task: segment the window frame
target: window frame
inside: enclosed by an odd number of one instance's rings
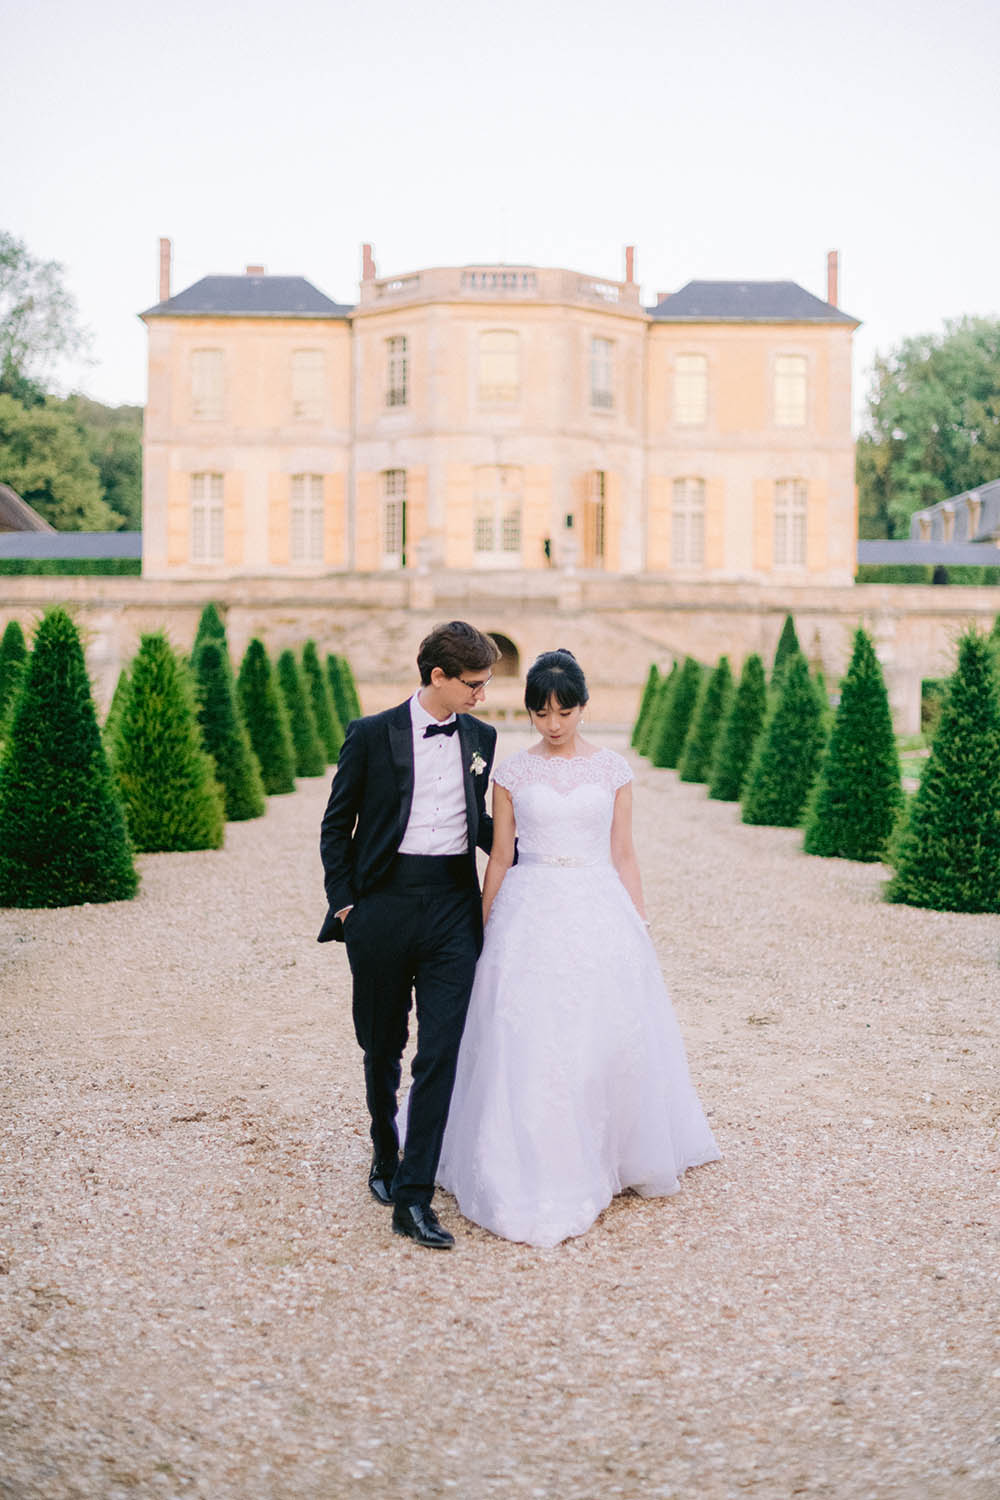
[[[407,471],[404,467],[381,470],[380,531],[379,535],[381,563],[383,569],[405,569],[407,561]],[[399,544],[390,548],[389,541]]]
[[[190,563],[200,565],[211,565],[225,562],[225,477],[222,473],[207,470],[192,472],[189,477],[189,517],[188,534]]]
[[[322,419],[324,406],[326,377],[326,357],[323,349],[309,347],[293,350],[291,357],[291,408],[292,420],[298,422],[318,421]],[[303,362],[307,357],[314,362],[312,367],[303,383]]]
[[[806,428],[809,422],[809,360],[806,354],[785,351],[775,355],[772,376],[772,390],[774,426],[786,430],[800,430]],[[801,384],[801,392],[793,398],[789,393],[793,387]],[[797,366],[795,373],[781,366],[793,363]]]
[[[518,406],[521,398],[521,339],[518,329],[480,329],[477,341],[477,404],[482,407],[508,409]],[[504,351],[495,350],[490,354],[486,347],[486,341],[492,339],[511,340],[512,346],[507,352],[508,357],[512,356],[513,370],[513,380],[484,381],[484,356],[502,360]]]
[[[522,558],[524,534],[524,471],[522,465],[480,465],[475,470],[472,547],[474,563],[482,567],[520,567]],[[480,545],[486,539],[491,545]]]
[[[673,404],[674,424],[679,427],[699,428],[707,425],[709,408],[709,359],[706,354],[695,351],[685,351],[675,355],[673,366]],[[698,379],[692,382],[693,369],[682,370],[682,362],[698,362]],[[700,385],[700,403],[691,402],[692,388]],[[698,415],[689,414],[696,404]],[[686,384],[689,388],[682,395],[682,389]]]
[[[671,567],[703,568],[705,564],[705,521],[707,498],[707,485],[704,477],[697,475],[674,476],[671,493]]]
[[[589,367],[590,377],[590,408],[594,411],[612,412],[615,408],[614,390],[615,384],[615,341],[603,335],[591,335]]]
[[[389,336],[385,340],[385,352],[386,358],[385,373],[386,379],[384,404],[387,409],[398,409],[407,407],[409,403],[409,341],[407,335],[398,334]]]
[[[225,415],[225,353],[221,347],[199,347],[192,349],[190,359],[190,402],[191,420],[198,422],[218,422],[223,420]],[[207,378],[210,371],[213,377]]]
[[[774,534],[773,545],[773,561],[776,568],[800,568],[806,566],[808,538],[808,481],[800,476],[786,476],[774,480],[773,517]]]
[[[289,496],[289,559],[292,564],[314,564],[323,562],[325,553],[326,493],[325,478],[323,474],[304,472],[290,475]]]

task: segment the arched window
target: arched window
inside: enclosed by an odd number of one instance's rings
[[[792,565],[801,566],[806,563],[807,509],[807,485],[804,480],[796,478],[776,480],[775,487],[774,537],[774,562],[776,566]]]
[[[677,566],[701,566],[704,562],[705,521],[705,479],[694,477],[674,479],[672,501],[671,547],[672,563]]]
[[[676,357],[674,368],[674,421],[679,426],[700,426],[706,422],[708,413],[708,357],[701,354],[681,354]]]
[[[518,677],[520,672],[520,661],[518,649],[506,635],[496,631],[488,631],[489,634],[501,652],[501,656],[493,669],[495,677]]]
[[[520,397],[519,336],[515,330],[493,330],[481,333],[479,340],[479,362],[478,399],[480,404],[492,406],[515,405]]]

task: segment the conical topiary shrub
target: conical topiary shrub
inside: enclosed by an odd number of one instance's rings
[[[228,648],[225,625],[217,606],[210,602],[202,611],[191,652],[191,659],[194,660],[201,645],[209,639],[221,645],[228,656]]]
[[[840,698],[828,745],[810,797],[805,822],[804,849],[811,854],[871,862],[883,859],[903,800],[899,758],[883,675],[870,638],[863,629],[856,630],[851,662],[840,688]]]
[[[896,871],[886,890],[887,900],[940,910],[968,912],[1000,912],[1000,698],[988,640],[971,630],[960,639],[957,669],[949,682],[929,758],[903,824],[891,847],[891,861]]]
[[[119,674],[109,708],[102,729],[102,736],[106,752],[112,761],[114,748],[116,742],[121,719],[130,688],[130,682],[127,670],[123,668]]]
[[[238,702],[251,744],[260,766],[264,789],[267,795],[287,794],[295,790],[295,753],[283,697],[281,693],[265,647],[258,638],[251,638],[243,658],[237,682]]]
[[[284,699],[295,752],[295,775],[301,777],[321,776],[326,770],[325,750],[320,740],[311,706],[308,700],[294,652],[289,648],[280,653],[277,664],[277,679]]]
[[[688,656],[681,667],[650,740],[650,760],[654,766],[664,768],[676,767],[680,756],[696,702],[701,683],[702,669],[695,659]]]
[[[226,820],[241,821],[260,817],[266,811],[266,799],[259,765],[237,706],[230,664],[223,643],[207,636],[196,651],[193,662],[199,723],[204,746],[215,763],[215,776],[223,790]]]
[[[73,621],[63,609],[48,610],[38,626],[0,769],[0,907],[54,907],[130,899],[138,886],[121,800],[104,751],[79,636]]]
[[[143,851],[195,850],[221,847],[224,835],[224,806],[222,790],[215,779],[214,763],[203,747],[190,679],[162,632],[144,635],[130,672],[131,687],[120,720],[114,751],[114,767],[122,793],[134,846]]]
[[[777,645],[771,676],[772,686],[777,687],[780,674],[790,658],[801,649],[798,640],[793,619],[791,614],[787,614],[784,621]]]
[[[661,677],[641,730],[639,741],[636,748],[644,756],[649,757],[654,737],[657,731],[657,726],[661,723],[680,671],[679,663],[674,659],[668,674]]]
[[[28,656],[28,651],[23,630],[18,621],[12,620],[7,624],[0,642],[0,738],[2,738],[5,727],[10,720],[21,685]]]
[[[777,826],[795,826],[799,823],[818,768],[824,745],[822,708],[806,659],[797,651],[787,661],[782,670],[777,694],[768,711],[748,773],[742,799],[742,819],[744,823]]]
[[[660,677],[656,664],[652,663],[649,668],[645,682],[636,719],[634,724],[630,742],[634,748],[638,746],[644,721],[648,714],[652,704],[655,699]]]
[[[345,657],[330,653],[326,657],[326,668],[335,707],[343,729],[351,722],[362,715],[353,674]]]
[[[696,705],[685,741],[679,764],[679,778],[686,782],[706,782],[710,777],[714,749],[721,724],[728,709],[733,688],[731,671],[728,659],[724,654],[710,674],[704,675]]]
[[[717,736],[708,795],[717,800],[738,801],[749,767],[754,749],[764,721],[767,705],[766,679],[762,658],[753,652],[744,663],[739,683]]]
[[[335,707],[329,681],[321,666],[315,642],[309,639],[303,647],[302,666],[304,677],[318,732],[325,750],[327,763],[332,764],[337,762],[344,737],[343,729]]]
[[[362,708],[355,677],[349,659],[341,656],[341,670],[345,684],[345,689],[350,710],[351,720],[362,717]]]

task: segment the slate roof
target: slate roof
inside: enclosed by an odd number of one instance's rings
[[[654,321],[727,322],[813,322],[838,323],[857,326],[858,321],[838,308],[816,297],[793,281],[692,281],[647,311]]]
[[[53,532],[54,528],[7,484],[0,483],[0,533],[26,533]]]
[[[334,302],[302,276],[244,275],[209,275],[167,300],[147,309],[140,317],[191,315],[258,317],[276,316],[319,318],[346,318],[353,310],[352,306]]]
[[[930,540],[939,541],[944,539],[946,516],[951,516],[951,540],[955,543],[981,544],[1000,540],[1000,478],[940,502],[914,514],[911,520],[911,539],[916,540],[921,537],[921,518],[930,524]],[[979,501],[978,511],[971,505],[969,501]],[[974,530],[971,524],[975,516],[977,520]]]

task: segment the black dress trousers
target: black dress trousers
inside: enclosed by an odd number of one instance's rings
[[[404,1154],[391,1188],[394,1202],[427,1204],[431,1200],[475,967],[482,939],[480,897],[469,856],[399,856],[387,880],[359,900],[344,922],[344,936],[353,979],[353,1017],[357,1040],[363,1051],[367,1099],[374,1150],[380,1161],[391,1160],[398,1149],[397,1100],[411,1005],[415,997],[418,1028]]]

